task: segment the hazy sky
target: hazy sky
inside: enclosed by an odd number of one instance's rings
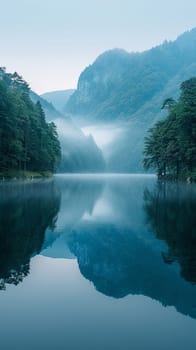
[[[76,87],[79,75],[86,66],[92,63],[97,56],[104,51],[116,47],[123,48],[129,51],[142,51],[158,44],[166,39],[170,40],[174,39],[181,33],[196,26],[196,0],[108,0],[0,0],[0,66],[6,66],[8,71],[18,71],[30,84],[35,91],[39,93],[54,90]]]

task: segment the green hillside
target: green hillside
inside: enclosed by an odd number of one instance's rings
[[[161,45],[141,53],[129,53],[123,50],[115,49],[104,53],[96,59],[94,63],[85,69],[80,76],[77,90],[70,98],[67,104],[66,111],[74,115],[82,116],[87,119],[94,120],[111,121],[131,118],[139,113],[141,119],[146,118],[145,112],[149,112],[153,115],[159,111],[159,101],[170,93],[174,96],[177,94],[179,82],[189,78],[196,74],[196,28],[191,31],[187,32],[180,36],[173,42],[165,42]]]

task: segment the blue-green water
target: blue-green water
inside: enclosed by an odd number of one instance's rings
[[[166,183],[158,183],[155,176],[117,176],[113,175],[81,176],[61,176],[50,180],[24,183],[15,181],[0,183],[0,349],[5,350],[42,349],[67,350],[122,350],[165,349],[192,350],[196,347],[196,188],[194,184]]]

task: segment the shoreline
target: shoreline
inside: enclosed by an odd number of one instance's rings
[[[36,179],[49,178],[53,176],[53,173],[49,171],[43,171],[38,172],[30,171],[20,171],[11,170],[4,172],[0,172],[0,181],[13,180],[32,180]]]

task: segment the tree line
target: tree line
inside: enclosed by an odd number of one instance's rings
[[[30,89],[27,83],[17,73],[11,74],[6,72],[5,68],[0,67],[0,72],[0,173],[5,174],[11,170],[18,171],[31,171],[40,172],[49,171],[54,172],[58,165],[60,160],[61,152],[56,127],[54,123],[47,123],[45,119],[45,115],[41,106],[40,102],[33,103],[29,95]]]
[[[151,168],[156,170],[158,177],[166,177],[178,179],[185,179],[196,180],[196,76],[190,79],[185,81],[180,85],[181,93],[177,102],[171,98],[165,100],[162,107],[163,108],[168,110],[168,116],[163,120],[159,121],[149,130],[148,135],[145,139],[144,160],[144,165],[147,170]]]

